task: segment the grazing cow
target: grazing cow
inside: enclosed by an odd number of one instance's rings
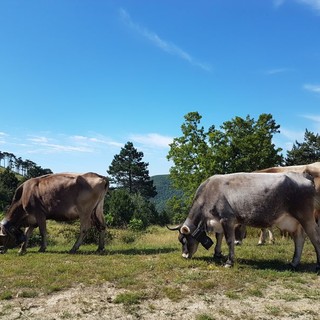
[[[293,172],[302,173],[310,175],[313,179],[316,192],[319,196],[318,199],[320,196],[320,162],[316,162],[306,165],[287,166],[283,167],[273,167],[257,171],[257,172],[262,173],[282,173]],[[318,205],[315,209],[314,213],[316,221],[320,226],[320,205]]]
[[[320,162],[317,162],[306,165],[302,165],[279,167],[272,167],[256,171],[258,173],[281,173],[292,172],[305,173],[311,175],[313,178],[316,191],[320,199]],[[262,228],[260,235],[258,244],[261,245],[265,244],[267,236],[269,234],[269,239],[271,243],[274,243],[274,238],[272,229],[268,229]],[[235,227],[236,239],[236,244],[241,244],[245,236],[245,227],[239,225]],[[315,219],[320,227],[320,209],[319,205],[314,211]]]
[[[304,175],[297,173],[233,173],[235,174],[217,175],[211,177],[201,184],[196,193],[189,215],[183,224],[170,230],[179,230],[179,240],[182,244],[182,257],[191,258],[196,252],[199,242],[208,249],[212,244],[211,239],[206,235],[206,231],[211,230],[225,236],[229,251],[226,266],[232,266],[235,260],[234,249],[235,235],[234,228],[237,223],[261,228],[275,225],[284,230],[292,232],[295,248],[291,266],[296,267],[300,261],[306,232],[315,249],[317,257],[317,269],[320,269],[320,230],[315,222],[313,210],[316,196],[313,181]],[[215,249],[215,255],[221,253],[218,242]]]
[[[98,250],[103,252],[105,244],[105,232],[106,226],[103,211],[104,198],[108,189],[109,183],[106,177],[101,176],[95,173],[76,174],[68,173],[60,173],[58,174],[51,174],[29,179],[17,188],[11,204],[5,215],[3,220],[0,225],[0,245],[2,244],[4,253],[8,248],[12,248],[22,244],[19,253],[21,254],[25,253],[28,241],[35,227],[39,227],[41,238],[41,243],[40,252],[45,252],[47,245],[47,241],[46,220],[67,221],[80,220],[80,234],[70,252],[75,253],[81,244],[88,230],[94,225],[99,230],[99,243]],[[21,230],[25,226],[25,233]]]

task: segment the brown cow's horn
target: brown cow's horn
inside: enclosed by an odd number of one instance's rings
[[[183,224],[179,225],[175,227],[170,227],[166,225],[167,228],[172,231],[180,230],[180,229],[182,225]]]

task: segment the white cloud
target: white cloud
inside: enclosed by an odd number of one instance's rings
[[[153,148],[169,148],[169,144],[172,143],[173,139],[172,137],[164,136],[160,135],[156,133],[150,133],[146,135],[132,134],[129,138],[134,142],[140,143],[144,145],[145,146]]]
[[[320,14],[320,0],[297,0],[297,2],[304,4],[305,4],[310,7],[314,10],[315,10],[317,14]]]
[[[308,6],[318,14],[320,14],[320,0],[295,0],[295,2]],[[278,8],[284,4],[288,0],[273,0],[273,5],[277,8]]]
[[[192,65],[196,66],[206,71],[211,71],[211,67],[207,64],[203,63],[199,61],[194,58],[188,53],[174,44],[161,38],[157,34],[138,24],[133,21],[127,11],[123,9],[120,9],[120,16],[124,23],[139,34],[141,35],[149,41],[155,46],[159,48],[165,52],[169,54],[174,55],[186,61]]]
[[[320,95],[320,86],[319,84],[315,85],[311,84],[305,84],[303,87],[305,90],[313,92],[318,94],[319,93]]]
[[[282,4],[286,1],[284,0],[274,0],[273,3],[276,8],[280,7],[282,5],[284,5]]]

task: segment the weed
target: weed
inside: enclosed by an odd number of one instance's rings
[[[196,320],[214,320],[216,319],[206,314],[201,314],[196,316]]]
[[[121,303],[125,305],[130,305],[139,304],[142,299],[144,298],[144,294],[136,292],[125,292],[127,293],[122,293],[117,296],[114,300],[114,303],[119,304]]]
[[[281,308],[277,306],[267,305],[265,308],[267,313],[275,317],[277,316],[277,317],[281,316],[282,312],[282,309]]]
[[[177,301],[181,300],[184,296],[181,290],[181,289],[178,288],[166,287],[163,290],[163,291],[168,298],[173,301]]]
[[[1,293],[0,296],[0,300],[9,300],[13,298],[13,296],[12,292],[8,291],[5,291]]]

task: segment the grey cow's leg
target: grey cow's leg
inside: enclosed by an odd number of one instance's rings
[[[214,251],[214,258],[215,258],[219,259],[223,257],[222,252],[221,246],[222,248],[223,233],[216,233],[216,245]]]
[[[229,250],[228,257],[228,258],[225,264],[225,267],[231,267],[234,265],[235,257],[235,252],[234,254],[235,248],[235,236],[234,229],[235,221],[228,219],[222,219],[221,223],[224,231],[224,233]]]

